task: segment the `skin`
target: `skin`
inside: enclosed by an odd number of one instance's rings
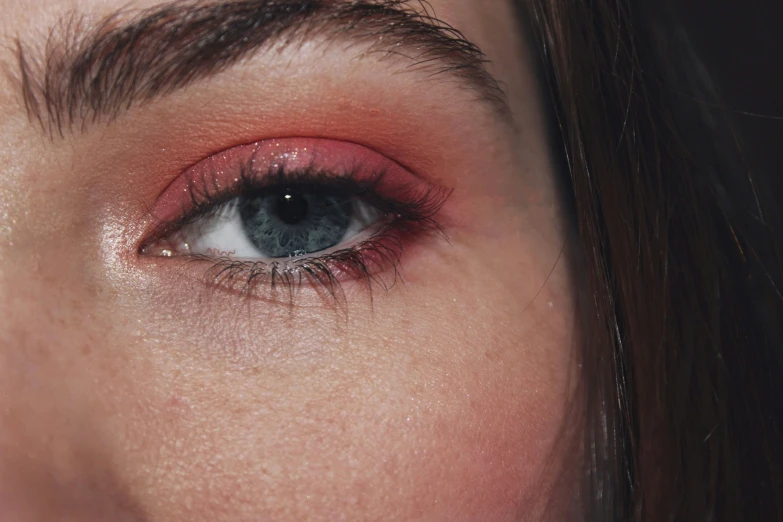
[[[71,9],[102,16],[122,6],[144,7],[156,2],[0,0],[0,63],[6,72],[0,79],[0,519],[18,521],[480,520],[545,520],[572,496],[555,478],[574,461],[562,448],[574,363],[574,293],[562,253],[566,235],[544,131],[543,107],[519,29],[504,0],[430,0],[436,15],[456,27],[487,54],[490,70],[504,85],[513,119],[511,125],[454,80],[409,72],[395,75],[393,62],[355,57],[340,46],[305,46],[251,58],[217,76],[123,113],[117,121],[52,140],[26,117],[9,45],[18,34],[33,40]],[[310,136],[360,142],[454,192],[440,215],[449,240],[429,235],[406,247],[399,270],[405,282],[371,292],[357,282],[343,282],[347,303],[341,308],[306,287],[294,304],[250,298],[208,287],[196,277],[205,267],[138,254],[152,223],[147,209],[186,167],[216,151],[257,140],[284,136]]]

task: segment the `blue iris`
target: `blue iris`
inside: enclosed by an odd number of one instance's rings
[[[351,199],[347,197],[300,193],[294,190],[285,190],[277,194],[240,200],[239,211],[244,232],[256,248],[264,255],[271,258],[282,258],[299,256],[320,251],[338,244],[345,236],[351,222],[353,211],[353,205]]]

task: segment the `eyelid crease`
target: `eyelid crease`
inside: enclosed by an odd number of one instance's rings
[[[34,53],[17,37],[18,82],[22,88],[23,100],[31,121],[37,121],[48,135],[62,137],[75,127],[82,132],[101,120],[112,121],[123,111],[137,104],[169,93],[202,78],[217,74],[270,43],[290,46],[322,35],[329,42],[347,38],[367,42],[371,45],[364,54],[392,55],[410,59],[407,69],[427,69],[431,76],[447,73],[461,78],[502,114],[509,115],[502,88],[485,68],[486,58],[480,49],[455,28],[436,18],[426,1],[388,0],[363,1],[309,0],[235,0],[226,2],[205,1],[173,2],[143,10],[130,18],[127,10],[120,10],[92,27],[76,13],[62,19],[57,27],[51,31],[43,53]]]

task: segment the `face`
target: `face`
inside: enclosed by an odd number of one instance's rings
[[[0,0],[0,161],[0,520],[252,521],[267,520],[542,520],[547,506],[570,496],[558,487],[557,473],[573,464],[562,449],[574,337],[572,284],[562,254],[566,235],[545,136],[542,104],[521,29],[507,0],[430,0],[426,14],[419,3],[261,1],[163,5],[156,0]]]

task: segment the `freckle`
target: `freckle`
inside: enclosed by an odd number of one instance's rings
[[[84,345],[86,346],[83,346],[81,351],[83,355],[88,355],[91,353],[91,349],[88,345]]]

